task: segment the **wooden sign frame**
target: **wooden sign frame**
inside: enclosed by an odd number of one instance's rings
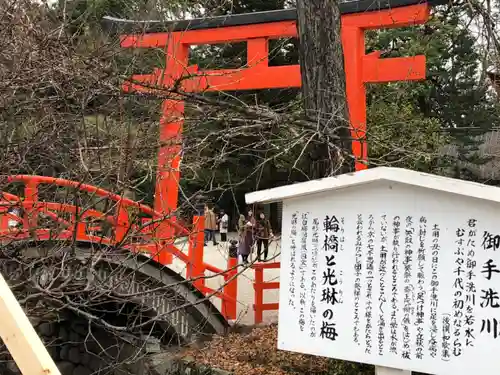
[[[37,333],[2,275],[0,273],[0,336],[23,375],[61,375],[57,367]]]

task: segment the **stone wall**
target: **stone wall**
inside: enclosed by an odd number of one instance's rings
[[[180,356],[174,353],[167,353],[162,353],[151,356],[149,360],[149,365],[152,375],[231,375],[231,373],[224,370],[219,369],[197,364],[192,357],[186,356],[187,357]]]

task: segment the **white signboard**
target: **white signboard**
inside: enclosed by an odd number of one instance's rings
[[[283,211],[282,256],[278,348],[287,350],[395,368],[442,375],[498,374],[500,369],[500,207],[498,203],[417,187],[380,181],[372,184],[285,200]]]

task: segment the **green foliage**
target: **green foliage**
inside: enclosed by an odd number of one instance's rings
[[[384,50],[384,57],[408,56],[422,53],[427,58],[427,76],[425,81],[414,83],[400,82],[389,85],[370,88],[369,130],[372,141],[378,144],[370,144],[370,157],[374,151],[380,160],[375,160],[376,164],[386,160],[390,146],[381,147],[376,138],[380,137],[386,141],[388,136],[394,137],[392,142],[396,147],[392,154],[398,154],[404,145],[412,147],[406,147],[407,156],[399,159],[398,165],[432,171],[443,166],[446,157],[436,157],[443,142],[458,144],[460,161],[479,165],[489,160],[485,158],[479,158],[477,152],[479,144],[471,135],[477,136],[500,125],[499,104],[497,99],[487,94],[487,86],[480,81],[480,63],[479,47],[470,29],[462,27],[460,16],[463,12],[463,6],[435,8],[433,15],[426,25],[408,28],[384,30],[370,33],[368,45],[370,49]],[[398,134],[391,131],[384,135],[384,128],[393,129],[393,125],[386,125],[382,130],[379,124],[401,123],[401,120],[411,123],[411,128],[403,124],[397,125],[406,130]],[[440,131],[450,131],[446,138]],[[455,173],[455,177],[465,177],[460,173]],[[452,160],[451,165],[457,164],[458,160]],[[473,127],[475,132],[467,131]],[[433,128],[437,133],[433,135]]]
[[[435,172],[434,168],[443,167],[441,162],[443,158],[441,152],[443,147],[449,142],[449,138],[442,130],[442,126],[438,119],[425,117],[420,113],[416,112],[415,107],[410,103],[389,102],[382,100],[374,103],[369,107],[368,116],[369,120],[368,125],[369,132],[367,138],[369,147],[370,161],[371,165],[386,165],[430,172]]]

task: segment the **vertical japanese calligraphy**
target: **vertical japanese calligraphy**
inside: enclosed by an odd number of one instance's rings
[[[365,330],[365,340],[366,344],[365,348],[365,352],[369,354],[371,353],[372,345],[372,329],[373,325],[372,321],[373,299],[373,290],[374,268],[374,241],[375,235],[374,218],[371,213],[368,217],[367,246],[366,269],[366,290],[365,301],[366,299],[365,316],[366,321]]]
[[[362,239],[363,231],[363,218],[361,214],[357,214],[356,229],[355,254],[355,259],[354,270],[355,274],[354,293],[354,319],[353,336],[354,342],[360,345],[359,335],[360,327],[360,308],[361,286],[362,257],[363,255],[362,251],[363,245]]]
[[[368,198],[358,192],[367,187],[357,186],[346,196],[341,188],[326,205],[323,201],[326,193],[313,200],[299,198],[288,201],[282,246],[282,271],[288,284],[290,269],[295,269],[294,307],[289,304],[289,285],[283,285],[280,294],[279,348],[397,369],[410,370],[414,373],[466,375],[477,373],[492,374],[498,369],[497,358],[491,354],[500,351],[500,233],[495,220],[500,214],[500,203],[497,211],[480,199],[470,199],[470,206],[464,207],[455,193],[448,196],[424,189],[412,189],[404,184],[384,181],[373,185],[375,190]],[[292,256],[296,265],[287,266]],[[291,230],[296,230],[296,237],[289,235]],[[421,200],[418,194],[427,194]]]
[[[393,220],[392,262],[392,280],[391,307],[390,330],[390,352],[394,354],[398,353],[398,306],[399,300],[398,291],[399,281],[398,283],[399,267],[399,260],[400,252],[399,254],[401,231],[401,221],[399,216],[395,216]]]
[[[387,271],[388,240],[388,230],[387,215],[382,215],[380,223],[380,252],[379,273],[380,277],[379,284],[379,291],[378,306],[379,310],[378,329],[378,351],[379,355],[384,355],[385,333],[386,321],[384,316],[386,311],[385,307],[387,300],[386,293],[385,278]]]
[[[407,216],[405,222],[405,246],[403,266],[404,268],[404,305],[403,310],[404,314],[403,319],[403,349],[401,356],[405,359],[411,359],[411,337],[410,328],[412,323],[411,318],[412,317],[414,308],[413,303],[413,294],[412,275],[414,234],[415,230],[412,216]]]
[[[341,223],[340,228],[339,247],[339,251],[341,254],[344,250],[345,238],[345,218],[341,217],[340,221]],[[343,283],[343,270],[339,268],[339,284],[338,299],[339,303],[343,303],[344,288],[342,287]]]
[[[442,319],[442,342],[441,359],[444,361],[449,361],[451,356],[451,347],[450,343],[451,337],[451,321],[450,314],[443,314]]]
[[[431,265],[430,288],[430,294],[429,298],[430,304],[430,311],[429,315],[430,321],[430,337],[428,343],[428,348],[430,356],[433,358],[437,357],[438,353],[438,315],[437,311],[438,307],[438,298],[439,288],[438,269],[440,248],[440,228],[438,224],[434,224],[432,228],[432,232],[431,236],[432,240],[431,251]]]
[[[453,285],[454,289],[453,310],[453,356],[460,356],[462,352],[462,342],[461,340],[465,302],[464,281],[463,277],[465,273],[464,256],[465,258],[465,229],[460,227],[456,231],[456,249],[454,253],[455,257],[455,265],[454,270],[455,280]]]
[[[439,312],[439,301],[440,287],[439,274],[442,230],[440,224],[430,222],[427,216],[421,215],[389,216],[384,214],[376,216],[369,213],[355,215],[353,225],[354,267],[353,284],[353,342],[369,355],[374,354],[382,356],[390,353],[406,360],[423,360],[427,357],[448,361],[453,357],[459,357],[465,346],[473,346],[474,339],[475,277],[475,251],[477,232],[477,222],[472,219],[467,221],[467,225],[451,232],[455,248],[450,255],[453,259],[452,304],[451,309]],[[334,306],[340,303],[341,285],[340,271],[335,256],[343,245],[344,217],[339,221],[335,215],[327,215],[323,221],[324,236],[323,250],[326,255],[320,303],[329,305],[320,312],[322,329],[318,328],[318,332],[329,330],[330,338],[334,340],[339,332],[333,325],[337,324]],[[482,303],[485,308],[488,303],[493,308],[500,307],[500,298],[494,291],[487,296],[486,291]],[[487,277],[500,272],[496,265],[491,262],[484,265],[483,274]],[[490,327],[496,326],[492,319]],[[317,222],[312,228],[319,227]],[[321,338],[327,334],[320,333]]]
[[[296,266],[295,268],[297,246],[296,242],[297,238],[297,232],[298,212],[294,212],[291,216],[290,245],[290,267],[288,291],[288,301],[289,305],[295,309],[295,284]]]
[[[499,321],[497,309],[500,307],[499,301],[499,297],[497,289],[494,285],[498,285],[498,281],[500,280],[500,275],[496,275],[500,272],[497,265],[497,261],[491,258],[491,252],[494,252],[499,248],[500,236],[484,230],[482,246],[485,252],[487,252],[487,261],[483,264],[481,272],[484,279],[488,281],[488,285],[481,289],[480,299],[481,297],[480,308],[490,310],[485,318],[482,318],[480,334],[487,334],[496,339],[500,335],[499,326]]]
[[[427,223],[427,219],[422,216],[419,221],[418,245],[417,260],[417,287],[416,316],[416,322],[415,320],[416,330],[415,355],[417,359],[423,359],[424,355],[424,343],[425,311],[424,307],[426,294],[425,275],[426,247]]]
[[[339,302],[338,298],[339,284],[337,276],[336,258],[339,250],[339,238],[340,224],[336,216],[327,214],[323,222],[324,236],[324,259],[326,268],[323,274],[323,283],[321,303],[327,306],[323,311],[323,318],[320,333],[321,338],[335,341],[338,335],[336,325],[335,312],[335,307]]]
[[[498,234],[493,234],[488,231],[484,231],[482,245],[484,250],[491,250],[495,251],[499,249],[500,247],[500,235]]]
[[[302,213],[301,218],[301,233],[300,256],[300,261],[299,268],[300,278],[299,311],[299,326],[301,331],[304,331],[306,322],[305,318],[306,310],[306,301],[307,297],[306,282],[307,257],[308,251],[307,247],[308,229],[308,213]]]
[[[311,241],[312,245],[311,258],[311,263],[312,267],[311,272],[311,282],[310,295],[312,296],[310,306],[310,337],[317,337],[316,322],[316,315],[317,311],[316,300],[314,297],[316,295],[317,285],[318,256],[319,244],[319,230],[320,222],[318,218],[314,218],[312,221],[312,236]]]
[[[465,301],[466,305],[465,307],[464,324],[465,328],[464,332],[465,338],[465,346],[470,347],[474,346],[475,334],[474,330],[476,297],[476,289],[475,282],[476,276],[475,272],[476,266],[476,262],[475,258],[476,254],[477,220],[472,218],[468,222],[468,236],[466,249],[467,253],[466,271],[465,278],[466,279],[465,286]]]

